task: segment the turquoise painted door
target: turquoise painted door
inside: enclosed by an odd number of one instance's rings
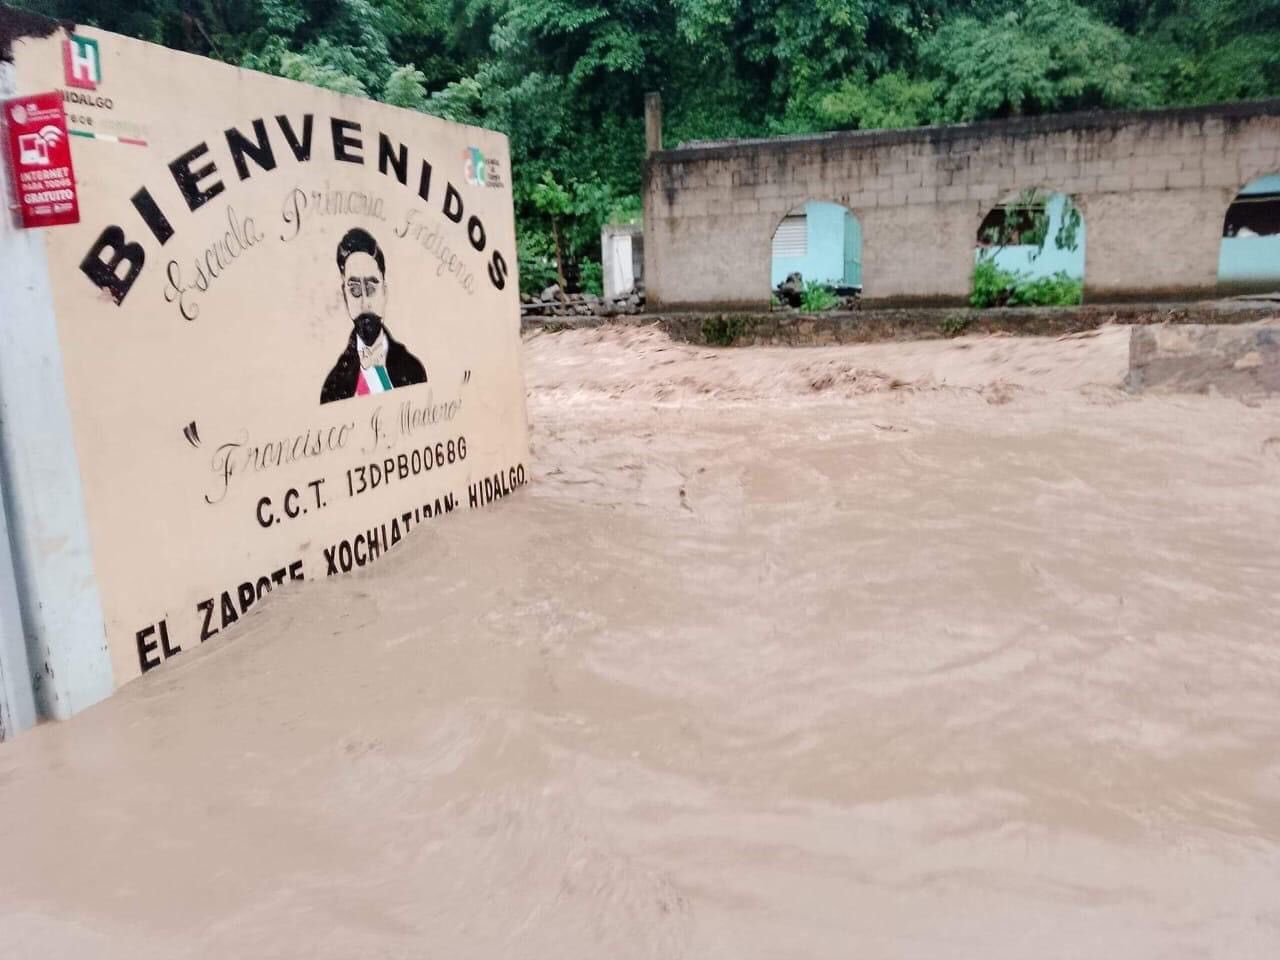
[[[862,283],[861,251],[862,247],[862,237],[860,223],[856,217],[846,211],[844,230],[844,267],[843,280],[846,285],[860,287]]]

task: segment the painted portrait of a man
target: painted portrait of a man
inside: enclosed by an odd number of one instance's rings
[[[388,298],[385,256],[373,236],[363,229],[353,228],[344,235],[337,248],[336,261],[341,280],[343,300],[352,328],[346,347],[324,381],[320,399],[322,404],[368,394],[385,392],[399,387],[427,382],[427,374],[423,364],[401,343],[392,337],[384,322]]]

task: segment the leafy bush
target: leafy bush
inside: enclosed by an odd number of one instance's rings
[[[1069,306],[1082,304],[1083,298],[1083,283],[1060,271],[1051,276],[1039,278],[1033,280],[1020,276],[1008,301],[1010,306]]]
[[[808,313],[819,312],[833,309],[838,305],[839,299],[828,287],[815,281],[809,281],[805,283],[801,304],[801,310]]]
[[[1018,280],[1018,276],[1014,273],[998,267],[994,259],[984,256],[979,259],[973,271],[970,302],[972,307],[981,308],[1004,305],[1008,300],[1011,293]]]
[[[520,284],[520,291],[524,294],[537,295],[549,286],[557,282],[557,270],[554,257],[554,247],[551,237],[539,230],[526,230],[521,232],[518,238],[517,248]]]
[[[943,335],[947,337],[955,337],[961,335],[968,327],[970,323],[970,318],[964,314],[952,314],[944,318],[940,324],[940,330]]]
[[[603,296],[603,271],[601,263],[591,260],[582,260],[579,265],[579,274],[578,278],[581,291],[592,293],[598,296]]]
[[[1078,305],[1083,302],[1083,283],[1062,270],[1048,277],[1032,278],[1027,274],[999,268],[991,257],[982,257],[975,266],[972,277],[970,304],[976,308],[999,306],[1065,306]]]

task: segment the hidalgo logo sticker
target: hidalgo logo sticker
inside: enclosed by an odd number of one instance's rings
[[[70,86],[88,90],[96,90],[102,79],[102,71],[99,45],[97,40],[74,34],[64,41],[63,48],[64,71],[66,83]]]

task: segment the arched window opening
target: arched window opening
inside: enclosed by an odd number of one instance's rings
[[[1256,178],[1244,187],[1229,206],[1224,221],[1218,272],[1219,286],[1226,291],[1240,294],[1280,291],[1280,173]]]
[[[850,306],[862,293],[862,229],[857,217],[843,205],[812,200],[793,209],[780,221],[773,235],[770,273],[774,308],[795,308],[807,311],[817,311]]]
[[[1078,305],[1083,302],[1085,267],[1085,225],[1082,212],[1070,196],[1038,189],[1024,190],[991,209],[983,219],[977,231],[974,268],[970,302],[974,307]]]

